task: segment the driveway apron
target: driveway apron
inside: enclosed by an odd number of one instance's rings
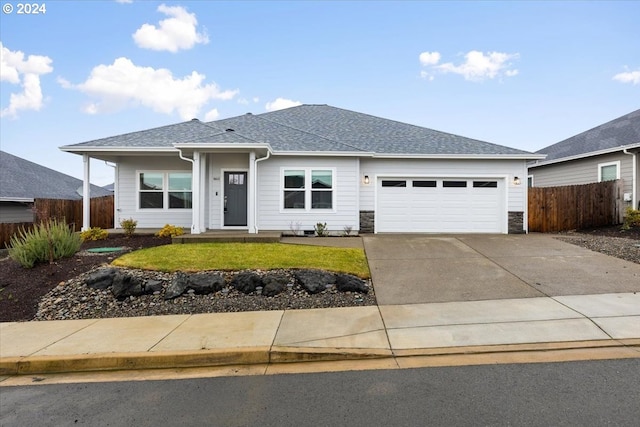
[[[565,243],[545,235],[436,235],[381,234],[362,236],[371,272],[373,285],[379,305],[385,305],[523,298],[548,296],[640,291],[640,266]]]

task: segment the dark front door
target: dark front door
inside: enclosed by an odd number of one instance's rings
[[[247,226],[247,172],[224,172],[224,226]]]

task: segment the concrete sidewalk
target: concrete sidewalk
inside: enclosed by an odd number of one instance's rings
[[[624,357],[640,357],[640,293],[621,293],[416,304],[322,309],[162,316],[150,317],[7,323],[0,323],[0,375],[135,369],[197,367],[306,361],[352,360],[472,353],[495,353],[521,350],[620,347],[628,354]]]

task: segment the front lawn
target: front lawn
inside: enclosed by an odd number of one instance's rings
[[[279,243],[195,243],[193,244],[174,244],[143,249],[126,254],[114,260],[112,264],[117,266],[169,272],[178,271],[188,272],[210,270],[234,271],[238,270],[259,269],[263,270],[312,268],[351,274],[364,278],[370,278],[370,273],[363,249],[297,245],[291,245]]]

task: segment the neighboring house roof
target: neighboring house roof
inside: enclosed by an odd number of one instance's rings
[[[539,150],[535,153],[547,154],[547,159],[536,163],[545,164],[578,158],[631,148],[640,147],[640,109],[627,114],[606,123]]]
[[[76,200],[82,199],[82,180],[72,177],[5,152],[0,150],[0,200],[7,201],[24,201],[39,198]],[[91,197],[97,197],[111,195],[112,193],[95,185],[91,185]]]
[[[369,155],[409,156],[413,155],[454,156],[487,156],[491,157],[512,156],[523,158],[541,158],[528,152],[486,142],[325,105],[302,105],[286,109],[257,115],[250,114],[204,123],[194,119],[187,122],[61,147],[65,151],[80,153],[92,151],[122,149],[127,151],[153,149],[162,150],[175,147],[206,147],[251,146],[268,148],[275,153],[349,153]]]

